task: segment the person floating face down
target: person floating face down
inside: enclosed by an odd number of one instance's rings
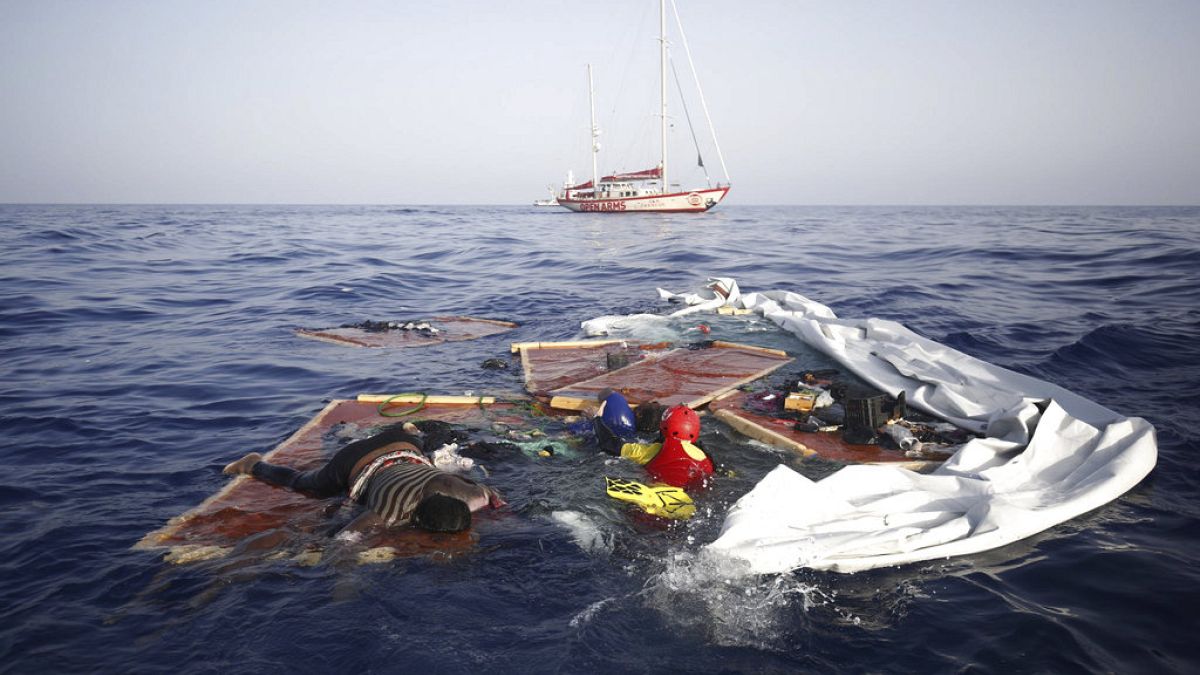
[[[655,480],[678,487],[688,488],[703,484],[714,472],[713,462],[696,443],[699,437],[700,423],[697,414],[688,407],[680,405],[669,408],[662,413],[659,428],[662,441],[646,444],[623,442],[633,437],[636,431],[636,419],[624,397],[618,391],[607,394],[594,420],[594,427],[601,449],[608,453],[621,456],[642,464]]]
[[[413,425],[395,425],[371,437],[352,442],[343,447],[321,468],[303,472],[287,467],[263,462],[260,453],[251,453],[224,468],[224,473],[232,475],[245,474],[266,482],[320,498],[346,495],[369,508],[368,514],[353,525],[356,529],[381,521],[387,525],[411,524],[422,529],[434,532],[459,532],[470,528],[473,512],[487,506],[498,508],[505,503],[495,490],[464,477],[437,469],[421,452],[423,438]]]

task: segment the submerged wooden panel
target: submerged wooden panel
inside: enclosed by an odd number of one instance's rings
[[[341,507],[342,498],[315,499],[244,476],[237,476],[199,505],[145,536],[135,547],[145,549],[170,549],[169,560],[180,562],[221,556],[239,546],[252,546],[261,541],[259,548],[278,548],[289,542],[306,539],[310,542],[328,541],[330,527],[338,523],[333,517]],[[380,416],[376,401],[335,400],[286,440],[264,455],[265,460],[303,470],[320,467],[339,447],[350,441],[326,441],[326,435],[336,424],[349,423],[364,428],[387,425],[415,419],[434,419],[475,428],[485,428],[497,421],[518,425],[522,420],[513,404],[481,404],[477,398],[462,397],[457,403],[428,403],[416,414],[400,418]],[[471,541],[466,535],[432,535],[407,528],[392,528],[368,544],[379,547],[387,546],[399,551],[424,550],[424,542],[460,546]],[[398,402],[403,410],[415,404]]]
[[[794,430],[795,420],[775,417],[746,410],[744,406],[748,395],[745,391],[733,391],[710,403],[709,408],[715,418],[724,422],[742,434],[775,447],[792,450],[806,456],[817,456],[834,461],[848,463],[904,463],[915,469],[922,469],[939,463],[914,460],[905,456],[902,451],[880,445],[864,445],[847,443],[839,432],[807,432]]]
[[[519,343],[513,345],[513,351],[520,353],[525,375],[525,385],[528,392],[538,395],[544,395],[555,389],[602,375],[617,367],[641,361],[654,349],[663,349],[662,345],[642,345],[633,342],[617,340],[583,342],[559,342]]]
[[[436,333],[424,330],[406,330],[402,329],[374,330],[350,327],[319,329],[297,329],[295,334],[308,338],[349,346],[379,348],[401,348],[425,346],[447,342],[471,340],[507,332],[518,326],[514,323],[469,317],[442,316],[410,322],[415,324],[426,323],[436,329]]]
[[[594,401],[597,394],[606,389],[621,391],[633,405],[655,400],[665,406],[682,404],[695,408],[734,388],[763,377],[793,360],[781,351],[724,342],[714,342],[708,347],[699,349],[681,348],[653,354],[635,363],[551,391],[551,406],[563,409],[578,409]]]

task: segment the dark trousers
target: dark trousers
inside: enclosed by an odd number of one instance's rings
[[[340,449],[323,468],[301,472],[291,468],[260,461],[251,468],[251,475],[265,482],[285,487],[320,498],[325,498],[347,493],[350,487],[349,483],[354,466],[366,455],[386,445],[397,442],[409,442],[418,448],[422,447],[421,439],[406,432],[398,424],[370,437],[352,442]]]
[[[621,452],[621,447],[626,442],[610,430],[598,416],[592,418],[593,431],[599,448],[605,453],[616,456],[620,456]]]

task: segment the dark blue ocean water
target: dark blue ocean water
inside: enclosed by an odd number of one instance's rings
[[[348,672],[550,672],[1043,671],[1188,672],[1200,663],[1194,616],[1200,597],[1200,208],[749,207],[730,204],[704,216],[598,216],[516,207],[118,206],[0,206],[0,672]],[[491,468],[510,508],[477,520],[479,545],[467,555],[362,566],[335,561],[310,567],[269,559],[173,566],[132,544],[225,485],[220,466],[250,450],[267,450],[292,433],[330,400],[368,392],[517,392],[519,374],[480,368],[483,359],[507,356],[509,341],[573,339],[580,321],[603,314],[662,311],[653,289],[687,290],[715,275],[734,276],[745,291],[788,289],[824,302],[844,317],[885,316],[978,357],[1057,383],[1125,414],[1146,417],[1157,427],[1161,460],[1149,479],[1116,502],[1025,541],[987,554],[850,575],[808,572],[725,583],[694,570],[692,553],[716,535],[724,508],[781,460],[815,476],[835,468],[769,452],[709,427],[707,436],[736,474],[702,500],[702,514],[682,527],[663,532],[634,524],[596,488],[604,461],[519,462]],[[355,350],[294,337],[294,327],[460,313],[516,321],[522,326],[509,335],[404,351]],[[589,552],[551,514],[566,509],[586,514],[607,546]],[[766,341],[812,357],[786,335],[716,326],[745,341]]]

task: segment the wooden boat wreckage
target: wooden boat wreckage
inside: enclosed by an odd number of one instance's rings
[[[883,445],[847,443],[837,432],[796,432],[794,415],[775,416],[748,409],[746,388],[796,361],[784,351],[724,341],[710,341],[682,346],[621,340],[590,340],[586,341],[513,343],[510,351],[521,363],[528,397],[433,396],[421,394],[371,395],[329,402],[315,417],[264,456],[266,460],[304,470],[319,467],[345,442],[368,435],[410,413],[405,419],[436,420],[486,434],[498,427],[521,431],[534,425],[533,417],[570,417],[595,404],[601,393],[621,391],[633,407],[650,401],[666,406],[681,404],[704,411],[749,438],[808,456],[853,463],[896,462],[918,467],[904,453]],[[180,564],[255,553],[312,565],[322,557],[322,538],[313,533],[329,532],[342,500],[318,500],[239,475],[206,500],[145,536],[134,548],[163,551],[168,562]],[[360,562],[382,562],[397,557],[469,550],[475,544],[472,533],[448,535],[421,532],[409,527],[376,534],[357,555]],[[401,329],[398,346],[416,346],[418,337]],[[438,325],[461,327],[480,325],[479,320],[455,319]],[[339,329],[337,344],[352,339],[346,331],[367,331],[362,327]],[[484,330],[508,330],[502,322],[483,322]]]
[[[405,348],[426,346],[444,343],[472,340],[504,333],[516,328],[517,324],[511,322],[480,318],[459,316],[438,316],[428,319],[389,321],[375,321],[369,320],[354,324],[346,324],[335,328],[313,329],[300,328],[295,331],[298,336],[353,347],[386,348]]]

